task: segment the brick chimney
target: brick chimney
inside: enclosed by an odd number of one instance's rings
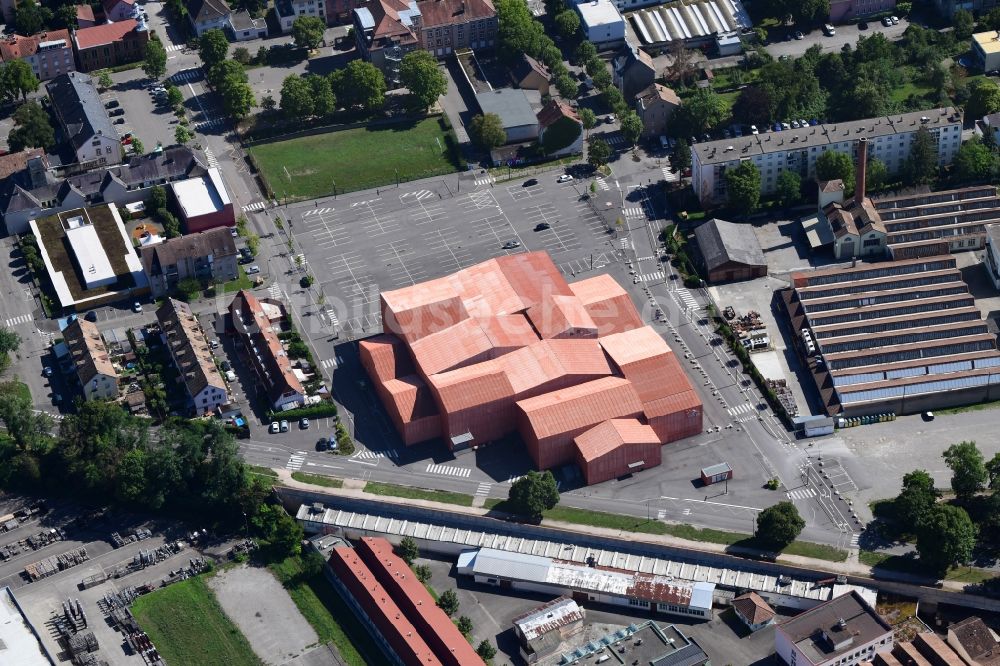
[[[867,165],[867,147],[868,141],[866,137],[862,137],[858,142],[855,191],[854,196],[855,204],[861,206],[864,202],[866,194],[865,188]]]

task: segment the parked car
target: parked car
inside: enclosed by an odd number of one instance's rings
[[[538,223],[534,228],[534,231],[538,232],[539,231],[546,230],[550,229],[551,225],[549,223],[545,222],[540,222],[542,223]]]
[[[110,111],[108,115],[112,117],[124,116],[125,110],[119,107],[114,109]]]
[[[836,32],[834,26],[830,24],[825,24],[823,27],[824,34],[828,36],[835,36]]]
[[[316,444],[316,451],[327,451],[327,441],[328,441],[325,437],[321,437]]]
[[[278,433],[280,430],[280,425],[278,421],[273,421],[270,423],[269,432],[272,434]]]
[[[617,119],[615,114],[609,114],[606,118],[606,122],[609,124],[613,124]]]
[[[881,21],[882,25],[888,27],[892,25],[891,19],[888,17],[884,17]]]
[[[867,30],[869,26],[868,26],[867,22],[861,20],[858,24],[858,29],[861,30]]]
[[[133,312],[137,313],[141,313],[143,311],[143,307],[141,303],[139,301],[135,301],[137,302],[134,302],[132,308]]]
[[[526,180],[522,185],[522,187],[529,187],[537,185],[538,183],[537,179],[533,178]]]
[[[752,135],[758,135],[759,131],[756,125],[752,125],[751,124],[750,129]]]
[[[226,371],[225,374],[225,379],[229,382],[235,382],[237,378],[237,377],[234,371],[230,369],[230,370]]]
[[[517,240],[508,240],[502,244],[502,249],[512,249],[520,247],[521,243]]]
[[[246,273],[249,275],[253,275],[259,273],[260,269],[258,265],[255,264],[250,266],[246,269]]]
[[[568,182],[573,180],[574,178],[572,175],[568,174],[564,174],[559,176],[557,180],[558,183],[563,183]]]
[[[119,125],[121,125],[125,123],[125,119],[123,117],[119,117],[114,120],[114,124]],[[127,145],[131,143],[131,139],[127,140],[126,145]]]
[[[899,22],[899,18],[895,16],[890,16],[889,19],[892,24],[893,25],[897,25]]]
[[[281,420],[280,423],[280,432],[285,433],[289,432],[289,422],[286,420]]]
[[[43,375],[46,377],[51,377],[53,373],[53,369],[49,366],[45,366],[43,369]]]
[[[308,418],[301,418],[299,422],[299,428],[302,430],[308,429],[310,427],[310,423]]]
[[[232,370],[232,366],[228,360],[224,360],[221,362],[221,366],[223,370],[224,371],[228,371]]]
[[[91,310],[86,313],[84,317],[87,321],[94,322],[98,321],[98,316],[96,310]]]
[[[105,108],[109,109],[113,109],[119,107],[120,103],[117,99],[109,101],[105,104]]]
[[[794,34],[794,38],[797,40],[801,40],[805,37],[801,31],[796,31]]]

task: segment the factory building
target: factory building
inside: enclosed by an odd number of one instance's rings
[[[721,205],[726,199],[725,172],[748,160],[756,164],[761,173],[761,194],[768,195],[775,193],[778,175],[785,170],[795,171],[804,180],[815,179],[815,160],[825,151],[832,150],[850,155],[855,159],[859,138],[868,139],[868,156],[880,158],[892,175],[898,173],[909,155],[911,141],[920,128],[927,128],[936,142],[939,164],[944,165],[952,161],[961,144],[962,116],[956,109],[948,107],[853,121],[813,125],[781,131],[765,131],[760,134],[700,143],[692,146],[692,186],[703,206]]]
[[[854,666],[871,660],[877,652],[891,650],[893,643],[893,629],[858,593],[852,591],[811,609],[777,625],[774,635],[775,641],[775,651],[784,664],[799,666]]]
[[[782,293],[794,331],[811,340],[814,351],[806,357],[829,415],[860,416],[889,412],[904,414],[1000,398],[1000,359],[994,334],[990,331],[952,256],[932,257],[792,273],[792,288]]]
[[[499,257],[436,280],[381,294],[385,334],[360,342],[360,359],[400,436],[407,445],[441,437],[454,450],[482,445],[518,431],[536,467],[547,469],[576,462],[592,484],[660,464],[659,445],[701,432],[702,405],[680,364],[663,338],[643,323],[625,290],[606,275],[568,284],[546,253],[537,252]]]
[[[675,41],[683,41],[688,47],[697,47],[715,42],[718,36],[738,34],[745,29],[752,28],[752,20],[739,0],[679,0],[632,12],[627,15],[629,26],[637,39],[630,42],[640,44],[644,47],[663,46]],[[636,3],[621,0],[620,9],[636,9]]]
[[[613,568],[589,566],[547,557],[486,548],[461,553],[457,565],[457,574],[471,576],[477,583],[523,591],[560,594],[584,601],[642,609],[668,614],[708,620],[712,618],[712,608],[715,584],[708,582],[689,583],[665,576]]]

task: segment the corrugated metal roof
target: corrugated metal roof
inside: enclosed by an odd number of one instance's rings
[[[573,293],[580,299],[597,328],[598,336],[604,336],[629,330],[643,326],[643,322],[628,293],[607,273],[569,284]]]
[[[395,410],[399,415],[402,421],[407,423],[417,419],[432,416],[438,413],[431,392],[423,380],[418,375],[409,375],[404,377],[391,379],[383,383],[383,387],[393,401]]]
[[[552,295],[544,299],[527,311],[527,315],[543,339],[548,339],[564,337],[597,337],[597,328],[583,304],[574,296]]]
[[[455,412],[504,400],[513,398],[514,392],[506,375],[496,361],[487,361],[448,372],[429,376],[430,386],[435,393],[445,415],[451,412]]]
[[[512,623],[518,628],[525,641],[532,641],[545,634],[565,626],[584,619],[585,614],[582,608],[573,600],[567,597],[558,597],[552,601],[538,608],[533,609],[513,619]]]
[[[413,367],[409,357],[406,353],[402,340],[393,335],[383,334],[359,341],[360,354],[364,363],[367,357],[366,369],[375,375],[374,379],[380,382],[413,373]]]
[[[594,460],[622,446],[641,444],[660,444],[659,438],[650,426],[642,424],[636,419],[613,419],[600,423],[574,439],[574,443],[585,461]]]
[[[633,386],[625,379],[614,377],[602,378],[518,402],[517,406],[524,412],[536,437],[540,439],[561,433],[567,433],[613,418],[636,416],[642,412],[642,406]]]
[[[410,350],[419,369],[426,375],[431,375],[488,359],[493,348],[489,338],[483,331],[477,320],[469,318],[449,327],[428,334],[410,343]]]

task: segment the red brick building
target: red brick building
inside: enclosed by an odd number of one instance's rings
[[[145,55],[145,46],[149,39],[149,33],[146,29],[139,30],[137,20],[130,19],[76,30],[72,36],[76,53],[78,70],[87,72],[142,60]]]

